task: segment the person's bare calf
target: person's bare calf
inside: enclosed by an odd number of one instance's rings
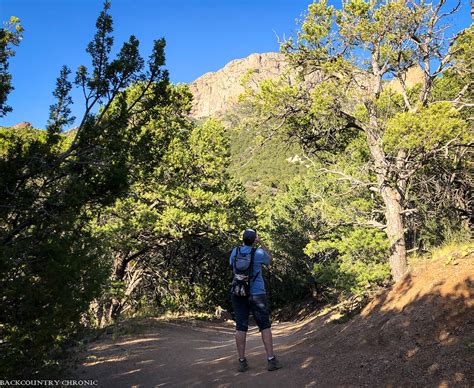
[[[261,333],[262,338],[268,359],[272,358],[274,356],[273,351],[273,344],[271,328],[269,328],[262,330]]]

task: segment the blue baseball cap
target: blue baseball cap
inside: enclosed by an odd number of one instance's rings
[[[257,232],[253,229],[248,228],[248,229],[245,230],[243,234],[243,241],[245,245],[251,246],[254,242],[255,241],[257,236]]]

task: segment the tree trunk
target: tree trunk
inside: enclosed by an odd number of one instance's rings
[[[116,282],[124,282],[125,273],[128,263],[126,255],[118,253],[114,260],[113,267],[112,280]],[[113,322],[117,320],[121,310],[122,306],[121,300],[115,295],[110,302],[110,308],[108,312],[108,321]]]
[[[406,251],[403,221],[402,215],[403,209],[402,202],[403,198],[399,191],[391,186],[388,180],[388,163],[383,149],[382,140],[378,134],[375,117],[372,121],[373,126],[365,131],[367,136],[368,145],[374,162],[377,179],[378,187],[384,203],[384,210],[386,221],[386,232],[390,245],[390,253],[389,260],[392,276],[395,282],[400,280],[407,271]]]
[[[402,210],[400,194],[394,189],[388,186],[381,188],[381,194],[385,205],[386,231],[390,244],[390,253],[389,260],[392,276],[395,281],[400,280],[405,274],[407,270],[406,252],[404,230],[402,218]]]
[[[108,316],[109,321],[111,322],[115,322],[118,318],[122,309],[123,306],[119,300],[115,298],[113,298],[111,304]]]

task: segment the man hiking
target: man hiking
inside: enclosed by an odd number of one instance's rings
[[[243,234],[243,245],[239,247],[235,247],[230,256],[230,264],[233,269],[233,280],[232,284],[231,297],[235,315],[236,325],[235,339],[239,358],[239,362],[238,371],[243,372],[248,369],[248,364],[245,357],[246,335],[248,328],[249,312],[252,311],[255,320],[259,328],[265,348],[267,356],[268,370],[273,371],[282,367],[273,352],[273,345],[271,328],[264,281],[262,275],[262,265],[270,265],[273,258],[265,246],[259,239],[255,230],[251,229],[246,229]],[[253,247],[257,242],[261,247]]]

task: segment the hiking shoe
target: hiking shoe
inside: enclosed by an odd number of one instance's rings
[[[239,358],[239,364],[238,371],[240,372],[244,372],[248,370],[248,364],[246,359],[245,358],[242,362]]]
[[[270,360],[268,360],[268,368],[267,366],[268,371],[273,371],[282,368],[282,366],[280,362],[279,362],[275,356]]]

